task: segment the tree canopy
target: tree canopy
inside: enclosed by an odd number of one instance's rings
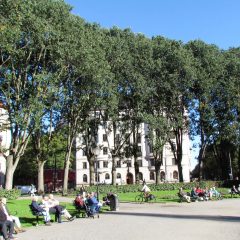
[[[215,161],[222,179],[229,178],[230,168],[229,162],[233,162],[236,167],[233,173],[235,177],[240,174],[240,80],[240,52],[238,47],[223,51],[216,46],[207,44],[199,40],[194,40],[185,44],[159,36],[148,38],[142,34],[135,34],[129,29],[120,29],[116,27],[105,29],[98,25],[89,23],[71,13],[71,7],[62,0],[6,0],[0,2],[0,101],[7,107],[9,119],[9,127],[12,136],[7,161],[6,188],[11,189],[13,176],[19,162],[27,159],[22,155],[30,153],[26,149],[30,139],[36,137],[44,143],[48,138],[50,151],[40,160],[48,165],[57,143],[52,144],[59,131],[63,131],[65,155],[64,167],[65,171],[64,190],[67,190],[67,182],[71,156],[76,137],[95,125],[88,118],[94,112],[101,112],[103,121],[112,121],[112,131],[124,121],[123,129],[127,127],[136,140],[139,133],[139,123],[146,122],[149,126],[149,133],[147,137],[155,152],[156,175],[158,174],[162,161],[163,146],[169,143],[178,167],[180,181],[183,181],[181,164],[182,154],[183,134],[191,134],[192,138],[200,135],[199,170],[199,177],[203,176],[201,170],[204,164],[209,167],[209,161]],[[136,141],[131,145],[127,146],[128,140],[123,138],[123,149],[109,149],[113,155],[123,154],[125,148],[134,157],[135,175],[138,176],[138,169]],[[42,144],[40,150],[46,152],[46,145]],[[124,117],[118,115],[124,112]],[[28,150],[33,148],[31,143]],[[99,119],[94,122],[100,124]],[[90,155],[89,161],[93,161]]]

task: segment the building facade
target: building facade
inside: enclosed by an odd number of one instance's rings
[[[97,144],[102,147],[99,153],[95,158],[95,183],[104,184],[112,184],[111,174],[112,164],[112,158],[109,150],[113,145],[113,136],[110,132],[107,136],[105,127],[100,125],[98,128]],[[155,173],[155,168],[152,153],[146,137],[148,130],[148,124],[142,123],[137,137],[138,147],[138,158],[137,160],[139,164],[140,180],[144,180],[148,183],[155,183],[156,174]],[[89,164],[85,155],[84,148],[84,138],[80,134],[76,141],[76,163],[76,186],[88,185],[90,181],[89,176]],[[163,164],[160,170],[161,182],[178,182],[178,168],[175,162],[175,160],[169,144],[165,144],[163,152]],[[125,157],[117,160],[117,184],[121,185],[126,184],[132,184],[135,182],[134,157],[127,158]],[[183,138],[183,152],[182,165],[184,182],[190,182],[190,161],[191,157],[190,150],[190,142],[189,137],[186,133]],[[129,143],[133,142],[132,136],[130,136]]]

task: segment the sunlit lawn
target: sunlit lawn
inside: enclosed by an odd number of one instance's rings
[[[11,214],[19,217],[22,225],[23,227],[27,227],[32,226],[36,224],[36,216],[33,216],[28,205],[31,204],[31,200],[29,199],[22,199],[20,200],[9,200],[7,204]],[[76,211],[74,206],[70,203],[64,203],[60,205],[62,205],[67,206],[65,207],[69,210],[70,214],[77,215],[77,211]],[[43,224],[43,218],[41,215],[39,218],[40,222],[38,223]],[[54,215],[52,215],[51,219],[54,220]]]
[[[7,204],[10,211],[12,215],[15,215],[19,217],[23,227],[27,227],[32,226],[36,224],[36,217],[32,215],[31,211],[30,210],[29,205],[32,201],[29,199],[21,199],[17,200],[9,200]],[[155,191],[151,192],[156,196],[156,202],[161,203],[175,202],[176,203],[179,199],[177,195],[178,190],[172,190],[170,191]],[[135,197],[141,193],[139,192],[131,192],[129,193],[117,193],[120,202],[135,202]],[[61,203],[61,205],[65,206],[70,213],[71,215],[75,216],[79,215],[72,203],[68,203],[64,202],[66,203]],[[220,192],[224,194],[224,198],[228,198],[232,197],[228,193],[228,189],[220,188],[222,189],[218,189]],[[40,224],[43,224],[43,217],[40,217]],[[104,207],[103,212],[109,209],[108,208],[108,207]],[[105,196],[101,195],[100,195],[99,199],[101,199]],[[71,196],[72,200],[74,199],[74,196]],[[54,221],[54,217],[52,214],[52,218]],[[190,189],[185,191],[190,192]],[[240,197],[238,196],[233,196],[236,197]]]
[[[179,191],[175,190],[170,190],[172,191],[156,191],[150,192],[156,196],[156,202],[162,203],[165,202],[176,202],[178,201],[177,192]],[[123,202],[134,202],[136,197],[136,196],[140,194],[140,192],[134,192],[130,193],[119,193],[118,196],[120,201]]]

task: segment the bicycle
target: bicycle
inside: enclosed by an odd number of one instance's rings
[[[150,193],[146,195],[144,194],[146,193],[142,192],[140,194],[135,197],[135,202],[139,203],[148,202],[156,202],[156,196]]]

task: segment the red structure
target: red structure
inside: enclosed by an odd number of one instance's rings
[[[57,191],[57,192],[62,190],[63,181],[64,175],[64,170],[62,169],[45,169],[44,172],[44,183],[45,191],[48,192]],[[75,187],[76,175],[75,171],[71,170],[69,170],[68,185],[69,188],[73,188]]]

